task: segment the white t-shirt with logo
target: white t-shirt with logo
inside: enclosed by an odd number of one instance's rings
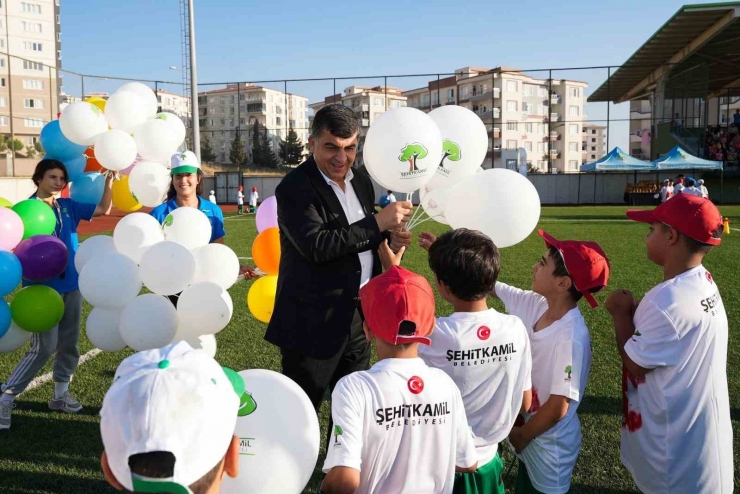
[[[238,191],[237,194],[237,204],[239,205],[243,205],[244,203],[244,194],[242,191]]]
[[[523,393],[531,388],[531,353],[526,329],[519,318],[490,309],[482,312],[458,313],[437,319],[431,346],[419,346],[420,357],[430,366],[444,370],[455,382],[460,389],[469,425],[473,430],[479,468],[495,458],[499,442],[506,439],[521,409]]]
[[[527,329],[530,340],[532,356],[532,407],[524,416],[527,422],[552,395],[561,395],[571,400],[564,418],[543,434],[535,438],[517,455],[525,463],[533,487],[542,492],[561,494],[569,491],[572,472],[580,450],[581,438],[580,424],[576,411],[584,396],[592,359],[590,336],[584,320],[577,307],[568,312],[563,318],[536,332],[532,329],[548,308],[545,298],[531,291],[524,291],[498,282],[495,288],[497,297],[505,304],[507,312],[520,318]]]
[[[731,493],[733,489],[733,444],[727,376],[728,322],[721,296],[709,272],[700,265],[658,285],[648,292],[639,304],[633,319],[636,330],[632,338],[625,344],[625,351],[632,361],[644,368],[652,370],[642,379],[626,373],[623,382],[623,421],[621,447],[622,462],[632,474],[639,489],[648,494],[684,492],[711,494]]]
[[[338,465],[360,470],[360,484],[355,493],[451,493],[454,485],[455,466],[466,468],[473,466],[477,460],[472,434],[469,428],[460,392],[454,382],[441,370],[428,367],[420,358],[408,359],[385,359],[378,362],[369,370],[352,373],[339,381],[332,394],[332,417],[334,426],[323,469],[324,474]]]

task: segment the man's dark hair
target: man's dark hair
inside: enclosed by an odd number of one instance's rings
[[[148,453],[136,454],[129,457],[129,466],[131,473],[143,477],[155,479],[164,479],[171,478],[174,472],[175,458],[173,454],[169,452],[150,452]],[[195,494],[205,494],[210,488],[216,480],[219,468],[224,460],[220,460],[211,470],[198,480],[189,486],[190,490]],[[124,490],[126,494],[132,491]]]
[[[203,182],[204,174],[201,169],[197,169],[197,175],[199,182],[196,188],[196,196],[202,196],[204,190],[203,186]],[[176,196],[175,179],[177,175],[173,175],[171,183],[169,189],[167,193],[167,200],[170,200]]]
[[[328,130],[333,136],[345,139],[350,138],[359,132],[359,120],[357,115],[353,110],[346,106],[339,104],[332,104],[323,107],[315,114],[312,125],[311,135],[317,140],[324,129]]]
[[[693,239],[677,231],[679,237],[684,243],[691,254],[701,254],[703,257],[710,253],[714,246],[712,245],[703,243]],[[723,231],[723,226],[721,225],[712,233],[712,238],[719,239],[722,237]],[[662,224],[663,231],[667,231],[670,227],[664,224]]]
[[[445,284],[453,295],[462,301],[475,301],[483,299],[493,292],[500,269],[500,262],[498,249],[490,238],[480,232],[461,228],[449,231],[439,236],[429,249],[428,263],[440,282]]]
[[[32,177],[33,183],[38,187],[39,184],[43,179],[47,171],[58,169],[62,171],[65,182],[69,182],[68,172],[65,166],[62,162],[55,159],[43,159],[37,164]]]
[[[393,191],[389,190],[388,189],[387,194],[391,195],[389,194],[392,194],[392,192]]]

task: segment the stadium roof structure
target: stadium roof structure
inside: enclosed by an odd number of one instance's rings
[[[740,2],[715,3],[686,5],[681,8],[588,98],[589,103],[609,101],[617,103],[643,98],[654,90],[661,79],[677,77],[700,67],[707,72],[700,83],[681,85],[681,93],[688,97],[714,97],[740,93]]]

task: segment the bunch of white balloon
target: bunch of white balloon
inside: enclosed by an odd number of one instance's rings
[[[506,247],[521,242],[534,230],[540,215],[540,201],[536,190],[529,180],[510,170],[492,169],[477,173],[486,157],[489,146],[488,132],[480,117],[466,108],[456,105],[446,105],[433,110],[428,114],[412,108],[402,107],[385,112],[378,117],[368,131],[364,146],[364,159],[368,172],[376,182],[386,189],[407,194],[409,200],[415,191],[420,190],[421,208],[417,209],[406,227],[409,230],[431,219],[458,228],[477,229],[488,235],[498,247]],[[429,217],[424,218],[422,211]]]
[[[89,101],[75,102],[64,109],[59,118],[59,124],[62,134],[73,143],[85,146],[94,146],[95,157],[102,167],[110,171],[123,171],[130,174],[129,183],[130,193],[144,206],[153,207],[160,204],[169,187],[170,181],[168,160],[183,144],[186,134],[185,125],[177,115],[167,112],[157,113],[158,105],[157,96],[148,86],[136,82],[123,85],[105,103],[104,110]]]
[[[203,348],[215,355],[215,334],[227,326],[233,314],[233,302],[227,290],[236,282],[239,274],[239,262],[235,253],[224,244],[210,244],[211,225],[204,213],[195,208],[183,207],[172,211],[161,226],[150,214],[134,213],[125,216],[116,226],[113,236],[93,236],[82,243],[75,257],[75,266],[79,274],[79,288],[84,298],[94,307],[87,320],[86,331],[91,343],[101,350],[112,352],[122,350],[127,346],[137,351],[162,347],[172,342],[185,340],[195,348]],[[179,296],[176,310],[167,296]],[[139,294],[143,285],[152,293]]]

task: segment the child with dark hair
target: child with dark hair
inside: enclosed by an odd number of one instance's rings
[[[498,444],[506,439],[519,414],[530,408],[531,400],[531,351],[526,329],[519,317],[503,314],[488,308],[487,297],[493,291],[499,272],[499,252],[490,238],[478,231],[459,229],[445,232],[438,238],[427,232],[420,235],[420,245],[429,251],[428,263],[435,275],[436,289],[442,297],[453,305],[455,312],[447,317],[438,317],[430,346],[420,348],[420,356],[430,366],[444,370],[460,388],[469,424],[473,431],[479,468],[474,472],[456,474],[454,492],[463,494],[484,493],[505,493],[502,478],[503,462],[499,454]]]
[[[660,493],[688,492],[703,494],[727,494],[733,491],[733,436],[727,378],[728,320],[719,290],[711,274],[702,264],[704,257],[721,242],[723,219],[719,211],[709,200],[684,193],[652,210],[626,211],[629,219],[650,224],[645,242],[648,258],[663,269],[663,281],[651,289],[639,303],[628,290],[615,290],[604,304],[613,318],[618,353],[623,363],[623,418],[621,444],[621,460],[632,475],[641,492]]]
[[[589,331],[578,307],[579,300],[584,296],[593,309],[598,305],[592,294],[606,287],[610,270],[607,258],[600,246],[594,242],[560,241],[539,229],[548,250],[533,267],[532,291],[525,291],[497,282],[495,288],[495,295],[504,302],[508,312],[521,318],[529,334],[532,354],[532,404],[524,416],[524,424],[512,429],[508,438],[520,459],[516,493],[546,493],[563,494],[569,490],[572,472],[580,450],[581,436],[580,424],[576,411],[584,396],[592,357]]]
[[[18,364],[6,382],[0,386],[0,430],[10,429],[15,397],[23,391],[43,367],[54,352],[56,352],[53,368],[54,396],[49,402],[49,409],[69,413],[78,413],[83,407],[68,390],[70,382],[78,364],[80,354],[78,345],[82,307],[82,298],[78,286],[78,275],[74,262],[78,244],[77,227],[82,220],[90,221],[95,217],[110,214],[112,202],[112,186],[115,175],[109,174],[105,182],[104,192],[99,204],[87,204],[61,197],[62,192],[68,184],[68,173],[63,163],[53,159],[43,159],[37,164],[32,179],[38,190],[29,198],[45,202],[54,212],[56,223],[53,234],[65,244],[69,253],[67,267],[60,275],[50,280],[37,283],[23,280],[23,285],[42,284],[50,287],[60,293],[64,302],[64,314],[58,325],[49,331],[32,335],[30,348]]]

